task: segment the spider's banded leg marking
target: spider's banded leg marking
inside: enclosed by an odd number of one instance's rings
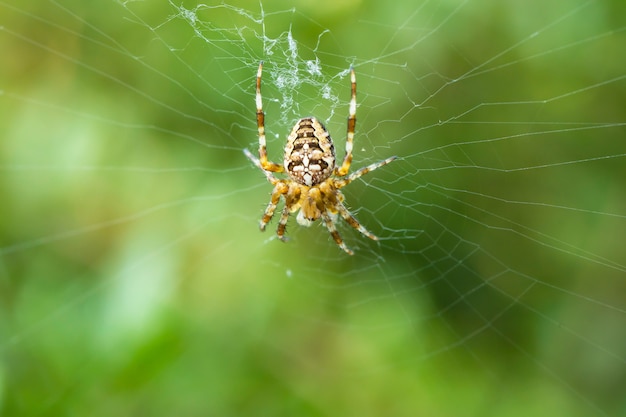
[[[272,162],[268,160],[267,155],[265,129],[264,123],[265,119],[265,115],[262,106],[261,82],[263,62],[261,61],[258,68],[256,83],[256,112],[259,141],[259,158],[262,169],[274,172],[284,172],[283,166]]]
[[[288,239],[284,236],[288,220],[290,213],[290,206],[286,204],[282,211],[281,215],[277,229],[277,235],[280,240],[284,242]]]
[[[280,240],[285,241],[288,239],[284,236],[286,227],[290,214],[300,209],[300,203],[301,189],[296,185],[290,184],[286,184],[283,182],[285,188],[281,190],[282,194],[284,197],[285,204],[283,209],[281,215],[277,229],[277,235]]]
[[[355,217],[350,214],[350,213],[343,204],[339,203],[337,206],[337,210],[344,220],[352,227],[357,230],[362,234],[367,237],[373,240],[377,241],[378,237],[368,231],[365,227],[361,225]]]
[[[356,123],[356,79],[355,72],[352,66],[350,67],[351,89],[351,98],[349,108],[349,114],[347,126],[347,133],[345,149],[346,153],[341,167],[337,169],[336,174],[339,176],[345,176],[348,172],[351,164],[352,158],[353,143]]]
[[[331,217],[332,215],[328,210],[322,213],[323,219],[327,228],[337,245],[349,255],[353,255],[355,253],[347,247],[344,242],[337,230],[333,221]]]
[[[271,195],[271,198],[260,223],[260,228],[263,232],[265,230],[266,226],[272,218],[275,210],[280,199],[281,195],[283,195],[287,192],[289,187],[283,182],[278,181]]]
[[[384,160],[370,165],[360,169],[354,172],[345,178],[340,180],[337,180],[336,183],[337,188],[341,188],[347,185],[353,181],[366,174],[392,162],[397,159],[397,156],[393,156]]]

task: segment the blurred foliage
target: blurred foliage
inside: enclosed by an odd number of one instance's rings
[[[0,2],[0,47],[5,57],[0,65],[0,195],[5,196],[0,213],[0,414],[8,416],[212,415],[577,416],[626,413],[621,387],[625,384],[623,209],[624,159],[599,159],[597,163],[562,166],[558,162],[623,154],[625,82],[595,85],[625,76],[623,2],[422,2],[329,1],[284,3],[263,1],[264,26],[252,20],[261,14],[259,1],[196,9],[196,2],[23,1]],[[270,156],[278,160],[289,121],[310,113],[320,116],[342,144],[349,87],[341,72],[355,63],[359,85],[358,140],[354,150],[356,168],[396,153],[402,160],[350,186],[346,199],[361,220],[383,238],[381,246],[341,229],[358,254],[348,259],[333,245],[323,227],[291,228],[287,246],[271,240],[272,230],[260,235],[257,225],[271,188],[240,151],[257,147],[253,86],[257,63],[267,61],[264,88]],[[290,65],[288,29],[298,43],[298,61],[321,59],[324,81],[340,101],[328,100],[315,82],[279,87],[281,71]],[[500,196],[508,202],[548,202],[573,208],[570,212],[485,200],[484,195]],[[462,172],[445,168],[466,165],[503,169]],[[546,164],[555,172],[547,178],[544,170],[523,169]],[[612,123],[618,127],[595,130],[589,126]],[[284,110],[284,97],[295,98],[294,106]],[[454,145],[476,140],[476,148]],[[614,213],[619,216],[593,216],[590,212]]]

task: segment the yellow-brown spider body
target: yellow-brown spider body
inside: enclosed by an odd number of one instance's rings
[[[281,240],[285,240],[285,229],[290,214],[298,211],[297,222],[303,226],[310,226],[315,220],[322,218],[328,230],[339,247],[349,254],[354,254],[344,243],[335,226],[337,215],[341,216],[348,224],[372,240],[379,239],[366,229],[354,218],[343,204],[344,197],[340,189],[361,176],[393,161],[397,157],[391,157],[347,175],[351,164],[354,133],[356,121],[356,79],[354,69],[350,69],[351,85],[351,95],[346,144],[346,154],[341,166],[337,167],[333,142],[327,130],[316,118],[310,117],[303,118],[298,121],[288,137],[282,165],[269,161],[267,155],[264,120],[265,116],[262,106],[261,88],[262,62],[257,71],[256,88],[257,123],[259,137],[259,160],[246,149],[245,154],[253,163],[263,171],[269,182],[274,185],[271,197],[260,223],[261,230],[265,230],[266,226],[272,218],[282,195],[285,201],[285,205],[281,214],[276,234]],[[287,173],[288,179],[277,179],[272,172]]]

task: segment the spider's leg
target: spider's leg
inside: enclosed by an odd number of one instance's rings
[[[266,171],[262,166],[258,158],[255,157],[248,149],[244,149],[244,153],[248,159],[250,159],[258,168],[262,170],[268,180],[271,184],[276,185],[280,180],[275,177],[270,171]]]
[[[277,229],[277,235],[280,240],[285,241],[288,239],[284,236],[286,227],[290,214],[300,209],[301,207],[300,201],[301,189],[298,185],[291,183],[288,185],[283,181],[285,188],[283,192],[284,195],[285,205],[282,212]]]
[[[356,78],[353,66],[350,67],[351,89],[351,98],[349,108],[349,115],[347,125],[347,133],[345,151],[346,153],[341,167],[336,169],[336,176],[344,176],[348,173],[352,159],[353,142],[356,122]]]
[[[288,205],[286,204],[282,212],[277,229],[277,235],[280,240],[284,242],[288,239],[284,236],[287,222],[290,214],[290,209]]]
[[[262,231],[265,230],[266,226],[272,218],[277,205],[280,199],[281,195],[285,194],[288,190],[288,186],[283,182],[278,180],[271,195],[270,201],[260,222],[260,228]]]
[[[268,160],[267,156],[266,143],[265,128],[264,124],[265,116],[262,106],[261,85],[261,81],[263,62],[261,61],[259,65],[256,80],[256,113],[259,141],[259,154],[260,164],[263,170],[274,172],[284,172],[284,167]]]
[[[339,179],[335,181],[336,188],[341,188],[347,185],[353,181],[364,175],[381,167],[397,159],[397,156],[393,156],[384,160],[370,165],[360,169],[354,172],[347,177],[343,179]]]
[[[348,248],[345,244],[342,238],[336,229],[334,221],[332,217],[332,213],[325,211],[322,213],[322,217],[328,230],[333,238],[337,245],[349,255],[354,255],[353,251]]]
[[[346,222],[352,227],[357,230],[362,234],[367,237],[373,240],[378,240],[378,237],[368,231],[365,227],[361,225],[358,221],[347,209],[341,202],[336,207],[339,213]]]

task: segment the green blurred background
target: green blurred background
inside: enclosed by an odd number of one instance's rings
[[[626,415],[626,258],[622,243],[625,229],[626,11],[621,1],[494,2],[490,1],[393,2],[355,1],[219,3],[13,0],[0,3],[0,196],[0,416],[221,416],[250,415],[347,416],[565,416]],[[349,93],[348,66],[355,65],[359,90],[354,168],[397,154],[401,159],[346,188],[347,203],[364,225],[381,237],[380,243],[367,241],[347,227],[339,229],[356,256],[343,255],[321,226],[305,230],[290,222],[288,244],[272,240],[274,221],[263,235],[257,226],[272,187],[244,157],[242,149],[257,149],[253,79],[260,59],[266,60],[263,84],[270,157],[279,161],[286,135],[297,118],[313,113],[327,124],[341,157]]]

